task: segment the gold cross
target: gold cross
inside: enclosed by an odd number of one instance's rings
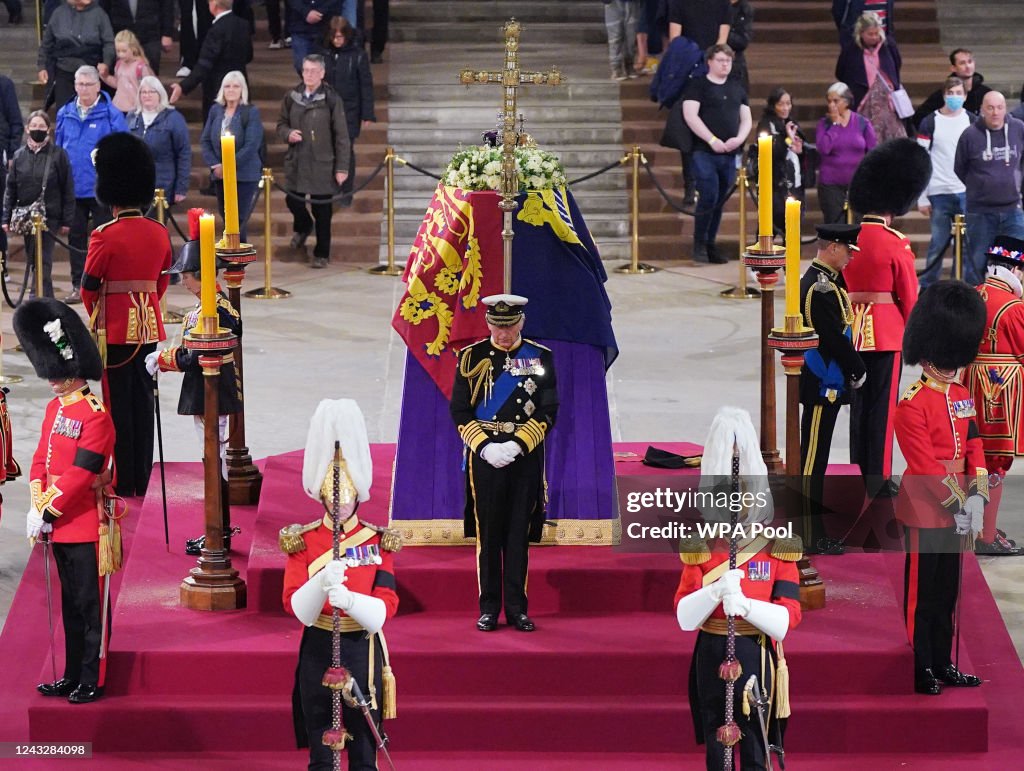
[[[480,71],[464,68],[460,73],[460,83],[467,86],[477,83],[499,83],[504,89],[501,139],[503,156],[501,182],[502,201],[498,204],[504,213],[503,245],[504,249],[504,290],[507,294],[511,290],[511,271],[512,213],[516,205],[515,200],[519,187],[514,152],[517,141],[515,126],[517,111],[517,92],[520,85],[560,85],[563,81],[560,71],[553,67],[547,72],[532,72],[520,70],[518,57],[519,39],[522,28],[520,23],[513,18],[504,24],[502,30],[505,41],[504,65],[501,71]]]

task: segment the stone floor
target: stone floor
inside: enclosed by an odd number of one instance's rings
[[[309,418],[320,398],[356,398],[366,415],[371,441],[396,441],[402,386],[404,346],[388,324],[402,291],[401,279],[373,276],[355,266],[334,266],[319,272],[295,263],[276,265],[272,283],[293,292],[292,298],[274,301],[244,300],[247,438],[254,457],[263,457],[303,447]],[[653,275],[629,276],[611,272],[608,285],[621,355],[607,374],[614,440],[638,441],[703,440],[715,410],[725,404],[744,406],[757,417],[759,380],[758,333],[759,303],[720,299],[719,292],[736,281],[737,265],[690,267],[675,265]],[[3,374],[24,376],[24,382],[8,386],[17,458],[28,468],[49,391],[33,374],[25,356],[13,350],[9,308],[4,308],[1,322],[4,335]],[[4,618],[28,556],[23,527],[28,498],[27,484],[20,480],[3,487],[6,514],[0,523],[0,618]],[[985,558],[982,564],[1020,653],[1024,654],[1024,592],[1019,581],[1021,561],[1014,558]],[[167,461],[192,460],[200,455],[192,420],[176,416],[178,376],[162,375],[161,402]],[[1024,514],[1017,498],[1004,502],[1000,523],[1012,535],[1024,538]],[[846,415],[837,427],[833,458],[840,463],[848,459]],[[182,287],[171,288],[170,307],[187,306],[189,299]],[[58,294],[67,290],[67,273],[57,273]],[[263,278],[258,266],[250,271],[253,279]],[[777,391],[784,394],[783,376],[779,373]],[[908,367],[904,382],[917,375]]]

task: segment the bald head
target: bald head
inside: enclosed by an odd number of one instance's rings
[[[1004,96],[999,91],[990,91],[984,95],[981,107],[981,113],[986,126],[991,130],[1001,130],[1004,125],[1006,117],[1006,104]]]

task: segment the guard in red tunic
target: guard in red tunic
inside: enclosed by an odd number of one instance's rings
[[[733,716],[742,736],[735,750],[740,755],[740,769],[764,769],[766,752],[761,726],[749,702],[749,685],[753,675],[772,706],[766,720],[770,744],[780,749],[789,709],[788,673],[781,641],[801,620],[797,561],[803,556],[800,538],[773,539],[745,534],[738,539],[736,569],[729,570],[729,540],[717,539],[706,542],[695,537],[681,539],[680,552],[683,568],[675,599],[677,621],[684,631],[699,630],[689,676],[690,707],[698,744],[706,744],[706,768],[717,771],[726,768],[719,729],[725,721],[727,697],[726,683],[719,675],[719,668],[727,656],[727,615],[735,617],[735,654],[742,671],[733,688]],[[766,468],[760,453],[757,435],[747,412],[723,407],[716,416],[705,447],[701,471],[701,489],[717,489],[729,477],[735,441],[739,448],[740,477],[746,485],[760,485],[768,500],[767,506],[749,508],[737,523],[748,529],[753,523],[770,521],[773,512]],[[728,521],[730,512],[704,510],[705,520]]]
[[[1019,555],[1024,551],[996,528],[1000,486],[1015,457],[1024,455],[1024,305],[1021,299],[1024,274],[1024,240],[998,235],[987,253],[988,269],[985,282],[977,288],[985,303],[987,331],[976,359],[968,368],[965,382],[974,397],[978,414],[976,419],[983,444],[992,490],[992,500],[986,508],[983,530],[975,546],[976,553],[999,556]]]
[[[310,747],[309,769],[332,769],[332,750],[325,742],[324,734],[332,727],[332,691],[323,683],[325,671],[331,666],[332,638],[332,607],[341,611],[341,663],[353,676],[371,706],[371,713],[379,731],[381,720],[395,716],[395,687],[382,628],[398,608],[393,556],[401,547],[401,538],[396,532],[361,521],[356,515],[357,504],[369,498],[372,469],[364,418],[354,400],[322,401],[311,421],[303,465],[303,485],[308,495],[321,503],[321,517],[308,525],[289,525],[280,532],[280,547],[288,555],[285,568],[283,606],[306,626],[302,636],[292,704],[298,747]],[[338,741],[347,751],[349,771],[377,769],[376,742],[362,712],[345,704],[342,713],[342,733]],[[334,441],[341,442],[340,486],[337,493],[340,504],[341,560],[333,560]]]
[[[891,497],[897,490],[891,479],[893,427],[892,418],[898,394],[901,368],[901,351],[905,322],[918,297],[918,282],[909,238],[891,227],[893,218],[904,214],[913,207],[930,179],[931,165],[927,151],[908,138],[885,142],[870,152],[861,162],[851,182],[849,197],[851,208],[863,215],[858,242],[860,255],[844,272],[854,313],[853,342],[866,367],[868,379],[852,400],[850,420],[850,458],[860,467],[869,495]]]
[[[97,199],[112,207],[114,220],[92,231],[81,289],[82,299],[99,342],[105,365],[104,395],[117,431],[115,458],[117,494],[127,496],[144,496],[151,471],[154,442],[154,412],[153,381],[146,371],[145,358],[165,336],[159,304],[169,282],[164,272],[171,266],[172,251],[166,227],[142,215],[153,199],[155,174],[153,159],[147,144],[128,133],[114,133],[99,141],[95,154]]]
[[[958,596],[963,551],[973,548],[974,536],[981,530],[988,489],[988,474],[976,421],[975,404],[969,391],[959,382],[960,370],[975,359],[984,329],[985,307],[976,290],[963,282],[947,280],[930,285],[908,319],[903,351],[908,364],[922,364],[923,376],[908,388],[897,405],[894,422],[897,441],[907,464],[896,503],[896,519],[904,526],[906,543],[905,593],[904,612],[910,641],[914,652],[914,686],[917,693],[938,696],[944,686],[967,687],[980,685],[981,679],[958,671],[952,659],[953,622]]]
[[[53,298],[38,298],[21,303],[12,320],[17,335],[38,376],[48,380],[55,397],[47,406],[30,474],[31,505],[27,518],[27,535],[32,542],[43,534],[51,541],[61,586],[61,606],[65,640],[65,671],[61,679],[36,686],[40,693],[49,697],[65,697],[72,703],[92,702],[103,693],[106,659],[102,654],[101,563],[112,536],[103,503],[102,484],[109,479],[109,465],[114,443],[114,426],[101,400],[90,391],[86,379],[97,380],[103,375],[99,352],[77,312]]]

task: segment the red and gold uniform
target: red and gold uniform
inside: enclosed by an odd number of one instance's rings
[[[901,352],[905,323],[918,297],[918,284],[910,241],[904,234],[888,226],[883,216],[865,215],[862,220],[857,243],[861,253],[843,270],[854,314],[853,343],[868,370],[866,382],[853,398],[850,423],[850,459],[859,465],[864,476],[872,479],[876,485],[891,476],[893,427],[892,417],[897,398],[901,366]]]
[[[115,451],[116,488],[119,495],[145,495],[152,465],[154,419],[153,383],[145,368],[145,358],[165,336],[159,305],[169,281],[165,272],[171,265],[172,251],[166,227],[144,216],[138,209],[124,209],[110,222],[94,230],[90,239],[81,288],[82,299],[97,334],[105,331],[105,377],[104,394],[117,431]]]
[[[99,531],[101,514],[97,478],[108,469],[114,443],[114,426],[102,402],[86,385],[51,401],[46,410],[39,443],[32,461],[30,483],[33,503],[46,522],[52,523],[53,552],[61,584],[63,621],[65,637],[65,680],[86,685],[103,686],[106,659],[100,659],[101,631],[101,599],[98,554]]]
[[[907,466],[896,503],[896,518],[905,528],[906,547],[905,594],[904,612],[909,638],[914,650],[916,674],[928,670],[939,672],[950,665],[953,630],[953,616],[959,589],[960,555],[965,537],[956,534],[953,517],[972,493],[988,499],[988,477],[981,440],[975,421],[975,407],[970,392],[958,382],[945,382],[924,373],[903,395],[895,411],[895,434]]]
[[[773,705],[773,713],[769,717],[769,736],[772,743],[781,747],[785,719],[788,715],[788,674],[781,676],[785,663],[782,647],[744,619],[735,620],[736,636],[736,654],[744,674],[734,687],[735,719],[744,734],[737,747],[741,769],[763,768],[765,750],[756,715],[744,716],[740,702],[747,675],[756,674],[759,683]],[[697,638],[689,676],[690,705],[697,742],[706,745],[707,769],[724,768],[723,746],[716,740],[716,730],[724,722],[726,695],[724,681],[719,678],[718,669],[726,654],[726,617],[720,603],[702,626]],[[802,618],[799,595],[799,575],[795,563],[803,556],[800,538],[775,540],[759,537],[740,541],[736,566],[745,572],[740,587],[745,597],[784,606],[789,614],[789,629],[796,627]],[[675,595],[674,606],[684,597],[715,582],[728,570],[729,541],[719,539],[706,542],[686,538],[681,545],[682,575]]]
[[[331,664],[332,608],[326,601],[318,620],[303,632],[292,702],[298,746],[311,748],[309,769],[332,769],[332,752],[321,741],[332,720],[331,691],[321,683],[325,671]],[[345,586],[352,592],[379,598],[386,605],[386,619],[392,619],[398,608],[393,554],[401,548],[400,537],[392,531],[361,522],[354,514],[344,522],[340,546],[342,559],[380,556],[380,564],[362,564],[347,569]],[[371,712],[379,726],[382,712],[386,718],[394,713],[394,704],[384,703],[393,691],[386,683],[391,676],[383,632],[369,637],[358,622],[339,611],[341,615],[341,659],[373,706]],[[305,526],[294,525],[281,531],[281,549],[288,555],[284,575],[283,603],[286,611],[292,615],[291,596],[333,559],[333,530],[331,514],[326,514],[323,519]],[[360,710],[344,705],[343,726],[352,737],[346,746],[350,769],[376,769],[376,744]]]

